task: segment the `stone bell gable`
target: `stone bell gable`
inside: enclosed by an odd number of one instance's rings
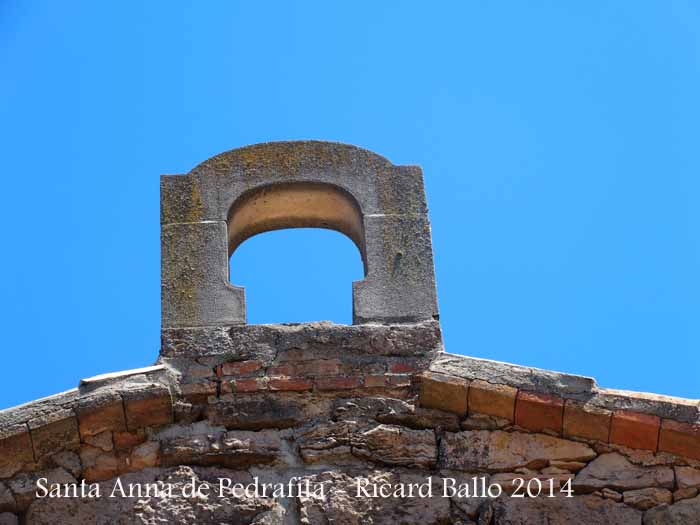
[[[602,388],[591,378],[445,353],[439,323],[429,222],[420,168],[395,165],[371,152],[343,144],[306,141],[262,144],[229,151],[205,161],[187,174],[161,178],[162,268],[162,326],[160,355],[153,366],[82,379],[76,389],[0,411],[0,525],[73,523],[408,524],[632,524],[699,523],[700,510],[700,401]],[[295,227],[322,227],[340,231],[355,241],[364,261],[364,279],[352,285],[353,324],[314,323],[246,325],[244,289],[229,283],[228,258],[245,239],[265,231]],[[171,486],[174,492],[109,498],[121,486]],[[39,486],[62,491],[76,490],[76,497],[44,497]],[[222,479],[230,486],[252,487],[250,494],[221,490]],[[313,493],[298,492],[305,483],[320,489]],[[102,494],[101,498],[79,492],[85,486]],[[203,490],[188,495],[193,485]]]
[[[162,265],[162,320],[164,329],[185,326],[210,326],[246,323],[244,289],[230,285],[228,277],[228,258],[242,242],[256,234],[284,228],[313,227],[333,229],[347,235],[358,247],[364,264],[365,278],[353,284],[353,324],[421,321],[438,317],[430,228],[421,170],[414,166],[395,166],[379,155],[350,145],[313,141],[262,144],[230,151],[209,159],[184,176],[163,176],[161,181]]]

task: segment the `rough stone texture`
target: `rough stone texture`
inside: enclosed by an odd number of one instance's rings
[[[65,447],[77,446],[80,441],[78,430],[78,423],[75,415],[72,410],[61,410],[32,419],[28,422],[28,426],[31,432],[31,437],[34,449],[34,455],[38,459],[54,452],[59,451]]]
[[[167,386],[157,383],[151,383],[146,385],[139,385],[139,387],[125,390],[122,393],[126,418],[126,423],[128,430],[132,431],[145,426],[157,426],[167,424],[173,422],[172,403],[170,392]]]
[[[442,337],[439,324],[435,320],[405,325],[337,325],[327,322],[320,322],[286,325],[242,325],[238,326],[166,329],[161,332],[161,356],[167,359],[181,357],[220,356],[226,360],[233,358],[240,360],[251,359],[274,360],[281,363],[292,360],[305,361],[316,359],[342,358],[350,355],[396,357],[427,357],[428,361],[442,349]]]
[[[15,514],[9,513],[0,513],[0,525],[19,525],[19,522],[18,518]]]
[[[611,411],[603,409],[590,405],[572,400],[567,400],[564,408],[563,433],[564,437],[578,437],[601,442],[607,442],[610,434]]]
[[[463,417],[467,415],[468,386],[467,382],[463,379],[442,374],[428,372],[421,375],[421,406],[428,408],[439,409],[444,411],[451,412]]]
[[[4,483],[0,483],[0,512],[14,512],[17,507],[14,495],[8,486]]]
[[[700,488],[700,469],[690,467],[680,466],[675,468],[676,483],[679,488]]]
[[[258,397],[242,397],[227,399],[221,399],[209,406],[209,420],[215,425],[220,425],[229,428],[244,429],[287,428],[303,424],[310,418],[326,410],[330,411],[330,400],[325,403],[304,394],[292,397],[275,397],[268,395],[262,395]]]
[[[430,468],[435,465],[437,458],[436,438],[433,432],[428,430],[409,430],[395,425],[380,425],[360,433],[354,434],[351,438],[352,454],[376,462],[390,465],[420,467]]]
[[[14,495],[17,510],[22,511],[26,510],[33,500],[37,489],[37,480],[41,478],[46,478],[47,483],[76,483],[76,479],[69,473],[60,467],[49,471],[45,471],[26,473],[21,473],[9,481],[8,485]]]
[[[651,487],[649,488],[633,490],[624,492],[623,497],[623,501],[630,506],[643,510],[647,510],[665,503],[670,504],[673,500],[673,496],[670,490],[661,488]]]
[[[273,462],[281,456],[281,440],[278,432],[267,430],[257,432],[246,431],[214,432],[203,434],[194,433],[178,437],[166,437],[161,440],[161,447],[162,461],[164,465],[173,465],[184,464],[205,466],[220,465],[229,468],[242,468],[255,464],[265,464]]]
[[[473,413],[488,415],[504,419],[512,422],[514,419],[515,403],[517,394],[517,389],[511,386],[499,384],[493,384],[486,381],[478,380],[470,382],[469,389],[469,411]]]
[[[94,435],[106,431],[126,431],[126,422],[124,412],[123,400],[119,394],[113,390],[108,388],[103,388],[81,398],[77,404],[76,410],[78,415],[80,436],[85,436]]]
[[[528,525],[544,523],[551,525],[583,524],[592,525],[637,525],[641,523],[641,512],[628,506],[605,499],[588,496],[569,498],[558,497],[551,499],[527,498],[522,500],[508,499],[498,500],[494,505],[494,520],[497,525]]]
[[[560,433],[562,428],[563,416],[563,401],[561,397],[542,393],[520,391],[517,396],[515,412],[515,424],[519,426],[535,432],[547,432]]]
[[[441,497],[419,498],[400,497],[380,498],[356,498],[356,481],[349,475],[337,472],[326,472],[308,477],[318,483],[327,483],[329,487],[329,496],[323,501],[311,498],[299,498],[299,523],[316,524],[335,523],[351,525],[361,525],[369,523],[387,525],[406,523],[417,523],[429,525],[439,525],[451,523],[450,499]],[[425,477],[404,472],[371,470],[362,472],[362,477],[368,480],[369,484],[387,484],[394,486],[401,484],[420,483],[425,481]]]
[[[617,404],[599,406],[606,395],[594,386],[585,394],[586,380],[503,364],[501,377],[496,378],[498,365],[462,357],[441,365],[439,324],[431,320],[413,325],[364,325],[341,327],[325,323],[178,330],[177,338],[168,337],[167,355],[161,356],[161,368],[140,373],[127,372],[86,383],[78,390],[0,413],[0,446],[13,454],[0,457],[0,511],[29,523],[46,523],[52,514],[62,523],[98,522],[121,523],[196,522],[267,523],[413,523],[519,523],[546,518],[550,524],[586,519],[591,523],[639,523],[643,515],[664,520],[683,515],[696,497],[700,462],[693,459],[694,424],[662,418],[670,412],[668,400],[648,404],[662,421],[668,447],[691,452],[684,456],[608,443],[606,428],[615,410],[620,420],[640,421],[636,410],[630,416]],[[115,479],[173,479],[179,482],[190,471],[202,481],[219,474],[243,480],[262,479],[280,483],[295,477],[324,480],[329,493],[323,498],[184,499],[158,497],[89,501],[36,499],[32,487],[40,474],[111,485]],[[397,483],[430,479],[439,493],[444,475],[465,482],[477,476],[501,487],[506,495],[496,501],[488,497],[359,498],[348,495],[354,479],[365,476]],[[571,482],[574,498],[511,499],[519,479],[561,489]],[[63,440],[54,438],[63,424],[72,421]],[[303,391],[283,387],[305,381]],[[516,398],[524,402],[517,416]],[[680,415],[690,405],[681,403]],[[277,389],[270,385],[284,379]]]
[[[697,524],[700,520],[700,496],[690,499],[683,500],[672,505],[663,505],[650,510],[645,513],[643,525],[682,525]]]
[[[0,478],[6,478],[11,476],[23,468],[25,464],[33,463],[34,459],[33,449],[28,427],[24,424],[19,424],[10,426],[4,429],[0,428]]]
[[[519,432],[487,431],[465,431],[456,433],[445,433],[440,444],[441,467],[469,471],[508,471],[523,467],[541,468],[547,465],[549,461],[587,461],[595,457],[595,452],[586,444],[569,441],[541,434],[528,434]]]
[[[622,491],[653,487],[672,489],[674,484],[674,473],[670,467],[642,467],[634,465],[622,455],[614,453],[599,456],[578,473],[573,483],[574,490],[588,492],[605,487]]]

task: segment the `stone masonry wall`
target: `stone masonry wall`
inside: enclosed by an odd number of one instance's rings
[[[165,329],[160,360],[156,366],[83,380],[77,389],[0,412],[0,523],[231,523],[254,524],[313,523],[529,524],[533,523],[648,524],[700,522],[700,408],[698,401],[601,389],[592,379],[442,353],[439,323],[431,321],[409,325],[338,326],[325,323]],[[154,494],[123,498],[105,498],[117,483],[168,483],[181,490],[192,483],[215,488],[221,477],[242,483],[289,483],[290,478],[324,485],[324,496],[256,497]],[[50,483],[99,483],[101,498],[36,498],[37,480],[44,478]],[[356,497],[357,482],[361,477],[371,486],[398,487],[431,480],[433,497]],[[503,489],[501,497],[442,496],[446,483],[471,483],[474,478]],[[555,497],[517,497],[516,478],[552,489]],[[574,493],[570,499],[560,489],[569,487]]]

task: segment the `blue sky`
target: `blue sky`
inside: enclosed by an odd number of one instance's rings
[[[593,376],[604,386],[700,398],[700,147],[700,7],[697,2],[274,2],[24,2],[5,0],[0,5],[0,134],[3,165],[0,302],[1,408],[77,386],[80,377],[152,364],[159,347],[159,174],[184,172],[216,153],[243,145],[272,140],[311,138],[349,142],[378,152],[396,163],[423,166],[430,208],[442,323],[447,351]],[[264,234],[245,242],[232,258],[232,282],[246,286],[251,323],[329,319],[348,324],[351,316],[351,281],[362,277],[360,257],[350,241],[334,231],[292,230]]]

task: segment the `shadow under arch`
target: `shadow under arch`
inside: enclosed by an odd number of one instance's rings
[[[229,258],[244,241],[255,235],[276,230],[296,228],[320,228],[338,231],[351,239],[360,252],[365,276],[367,275],[366,247],[363,217],[360,205],[352,195],[340,187],[326,183],[304,182],[292,182],[261,186],[246,192],[231,205],[227,216],[228,250]]]

